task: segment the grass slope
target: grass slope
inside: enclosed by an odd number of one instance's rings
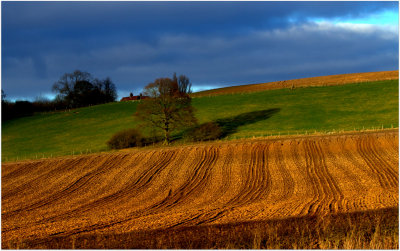
[[[227,138],[233,138],[259,136],[266,136],[272,134],[292,134],[318,131],[322,132],[336,130],[350,130],[383,126],[385,128],[398,127],[398,80],[389,80],[373,82],[321,87],[297,88],[293,90],[281,89],[252,93],[224,95],[212,97],[199,97],[193,99],[193,105],[196,109],[196,116],[200,123],[211,121],[216,121],[223,126],[227,133]],[[63,112],[39,114],[2,123],[2,161],[84,153],[88,151],[94,152],[107,150],[106,142],[114,133],[123,129],[137,126],[138,122],[133,117],[137,103],[131,102],[117,103],[89,107]]]
[[[365,73],[356,73],[333,75],[305,78],[280,81],[265,83],[242,85],[238,85],[197,92],[192,95],[196,97],[205,96],[212,96],[216,95],[238,93],[255,92],[278,89],[289,88],[295,87],[296,88],[300,87],[321,86],[325,86],[340,85],[352,83],[371,82],[375,81],[394,80],[399,79],[399,71],[398,70],[394,71],[369,72]]]

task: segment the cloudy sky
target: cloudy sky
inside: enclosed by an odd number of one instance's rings
[[[138,94],[145,85],[160,77],[170,77],[174,73],[188,75],[196,90],[243,84],[266,82],[316,76],[347,73],[396,70],[399,66],[398,2],[108,2],[1,2],[2,50],[2,89],[7,93],[7,99],[33,99],[39,96],[52,96],[51,87],[63,74],[77,69],[88,72],[98,78],[110,77],[116,85],[120,98],[131,92]]]

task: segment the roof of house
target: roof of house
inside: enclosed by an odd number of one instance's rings
[[[146,96],[131,96],[127,97],[123,97],[120,101],[131,101],[143,99],[147,99],[150,97]]]
[[[130,96],[128,97],[124,97],[119,101],[123,101],[138,100],[139,98],[139,96]]]

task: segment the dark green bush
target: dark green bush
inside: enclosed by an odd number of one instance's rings
[[[143,146],[145,142],[145,139],[139,131],[135,129],[128,129],[115,133],[107,143],[108,145],[111,149],[119,149],[139,146]]]
[[[222,137],[223,133],[222,129],[216,123],[212,122],[208,122],[198,126],[190,130],[185,134],[185,138],[191,141],[206,141],[220,139],[218,138]]]

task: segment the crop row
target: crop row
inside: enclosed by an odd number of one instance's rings
[[[319,216],[386,208],[398,206],[398,132],[379,132],[373,133],[311,137],[303,137],[282,139],[217,143],[160,149],[92,155],[2,164],[2,240],[6,242],[19,239],[34,239],[52,236],[71,236],[87,233],[123,233],[146,229],[164,229],[189,226],[275,219],[304,216]]]

